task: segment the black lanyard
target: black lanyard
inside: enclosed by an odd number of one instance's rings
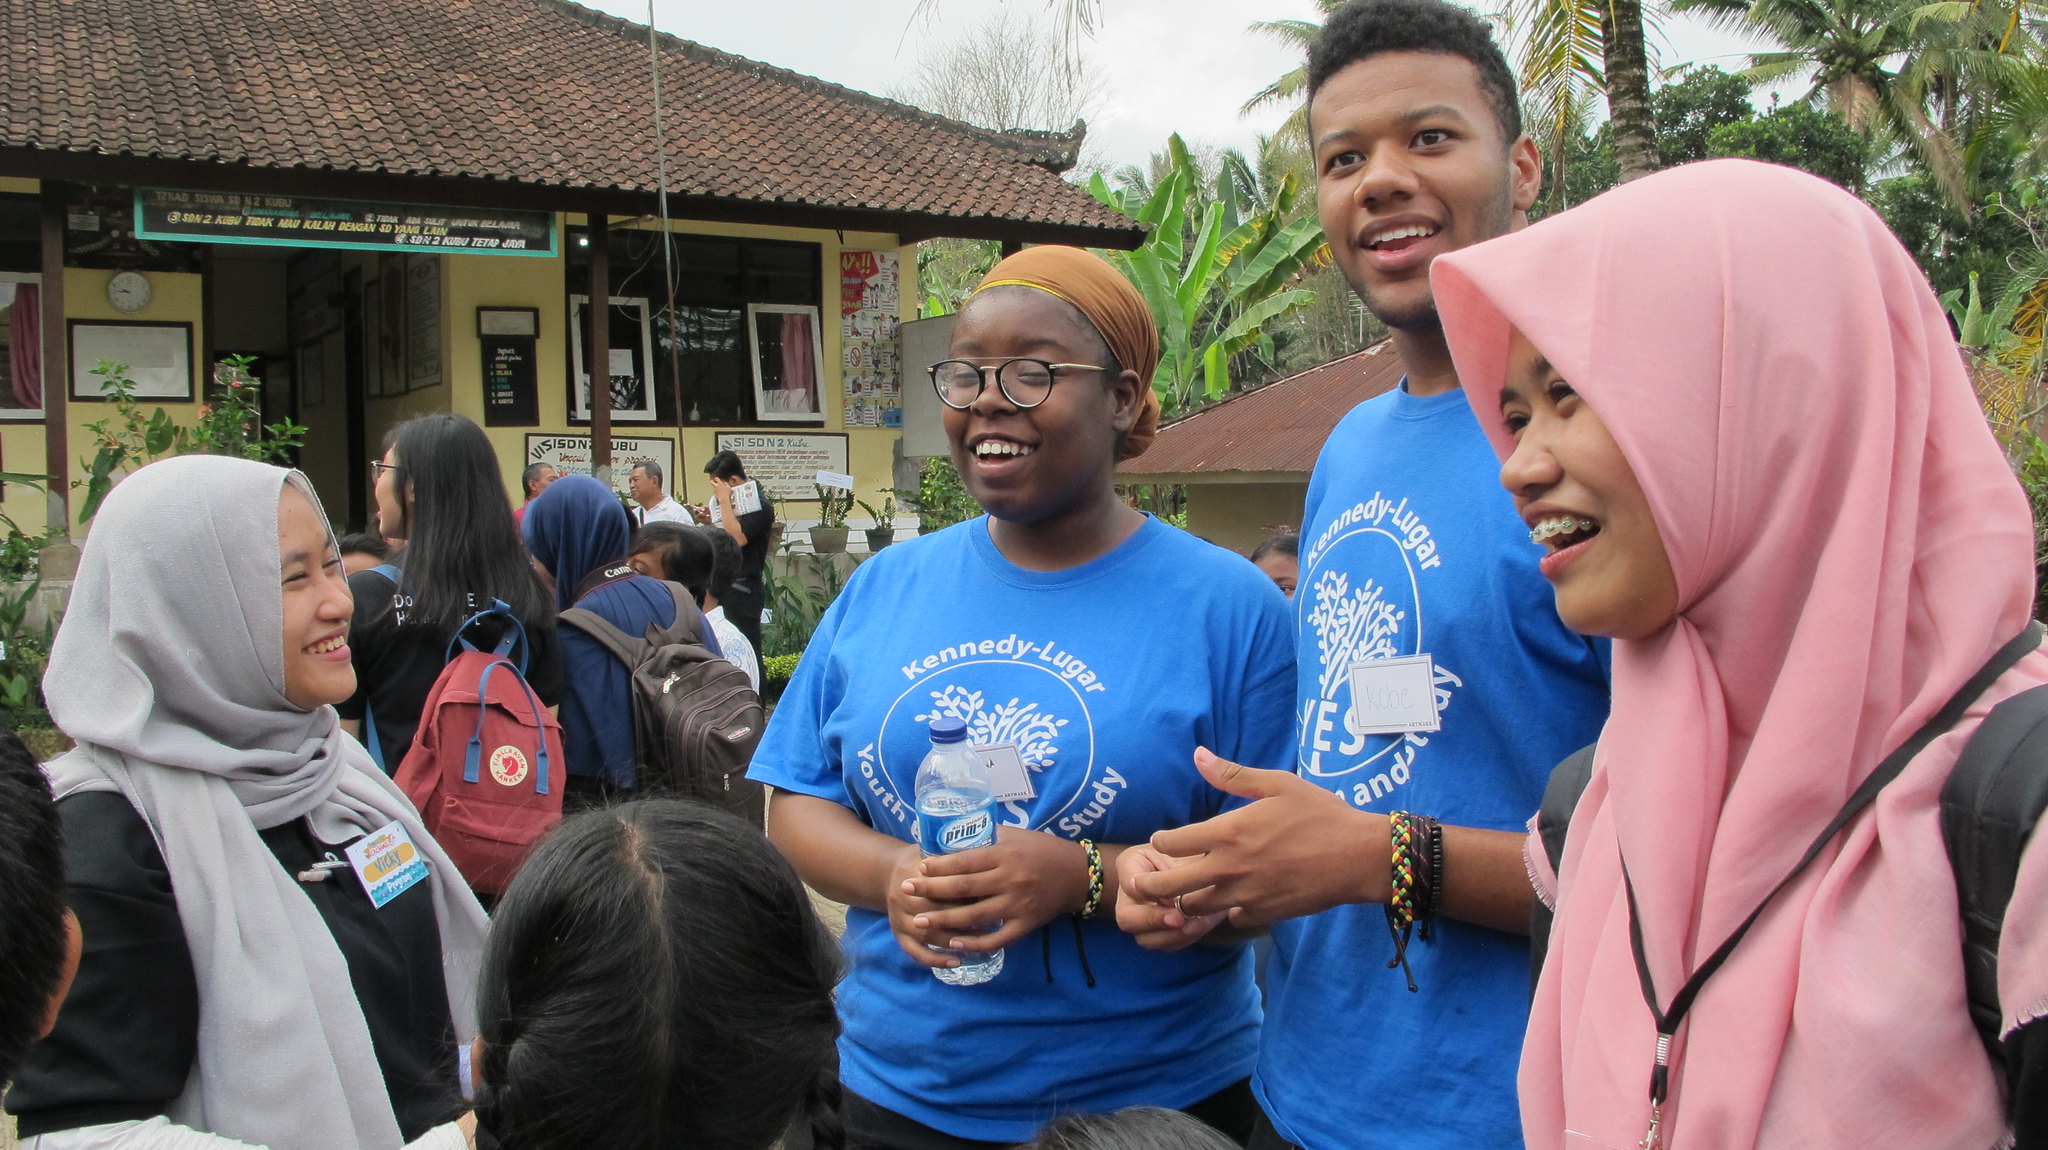
[[[1650,1125],[1641,1150],[1656,1150],[1660,1145],[1661,1108],[1668,1094],[1671,1043],[1678,1029],[1706,982],[1722,965],[1773,899],[1793,883],[1843,828],[1934,739],[1954,726],[1977,697],[2022,657],[2040,645],[2044,628],[2032,621],[2020,634],[2007,642],[1912,737],[1886,757],[1847,800],[1832,820],[1824,827],[1789,873],[1763,897],[1756,907],[1686,980],[1666,1009],[1660,1009],[1651,972],[1646,959],[1636,898],[1624,857],[1622,867],[1630,917],[1630,942],[1643,996],[1657,1025],[1655,1060],[1649,1090],[1651,1105]]]

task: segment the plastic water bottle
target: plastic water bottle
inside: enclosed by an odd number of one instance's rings
[[[996,841],[993,790],[987,766],[966,742],[966,724],[958,718],[936,718],[929,727],[932,747],[918,769],[914,783],[920,849],[926,857],[954,853],[992,844]],[[970,953],[932,946],[933,950],[959,958],[959,967],[933,969],[934,976],[946,984],[958,986],[978,985],[994,978],[1003,968],[1004,952]]]

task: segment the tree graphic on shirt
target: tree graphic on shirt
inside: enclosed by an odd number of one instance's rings
[[[1358,660],[1389,657],[1399,654],[1396,638],[1406,614],[1384,599],[1382,586],[1368,578],[1362,588],[1352,592],[1347,571],[1327,571],[1317,580],[1313,589],[1315,604],[1307,619],[1315,629],[1321,664],[1320,684],[1323,697],[1334,698],[1337,686],[1347,680],[1350,666]]]
[[[987,707],[984,693],[951,684],[943,690],[931,692],[933,711],[915,716],[918,721],[928,723],[943,717],[958,718],[967,725],[969,741],[978,747],[1007,742],[1015,745],[1023,762],[1032,772],[1041,772],[1054,762],[1058,752],[1057,737],[1070,721],[1043,710],[1037,703],[1024,703],[1016,697],[1003,704]]]

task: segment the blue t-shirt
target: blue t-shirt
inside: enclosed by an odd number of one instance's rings
[[[1340,422],[1322,452],[1307,495],[1295,608],[1298,626],[1297,773],[1368,811],[1407,810],[1456,825],[1506,831],[1523,830],[1556,763],[1596,738],[1607,711],[1606,648],[1563,627],[1526,531],[1498,480],[1499,466],[1461,390],[1418,398],[1402,388],[1358,405]],[[1524,938],[1440,917],[1430,942],[1414,937],[1407,952],[1419,993],[1409,993],[1402,972],[1386,968],[1394,951],[1381,905],[1349,905],[1275,925],[1275,955],[1268,970],[1267,1026],[1254,1088],[1280,1134],[1309,1150],[1386,1146],[1464,1148],[1521,1146],[1515,1078],[1529,998],[1528,946]],[[1356,734],[1349,669],[1356,660],[1430,654],[1441,729],[1404,734]]]
[[[1286,601],[1246,560],[1151,518],[1110,553],[1073,569],[1040,573],[1016,567],[996,551],[985,517],[884,550],[859,568],[821,622],[769,725],[749,775],[773,787],[840,802],[881,833],[915,842],[913,784],[934,717],[962,717],[975,744],[1015,743],[1036,797],[999,804],[1000,823],[1121,845],[1219,813],[1227,797],[1204,782],[1190,759],[1199,744],[1238,762],[1275,768],[1288,762],[1293,667]],[[1139,1103],[1183,1108],[1248,1075],[1256,1055],[1259,1010],[1246,946],[1196,946],[1172,955],[1143,951],[1105,915],[1082,923],[1083,955],[1067,919],[1009,948],[1002,973],[983,987],[949,988],[902,952],[881,913],[851,907],[844,939],[851,969],[840,987],[842,1081],[853,1092],[959,1138],[1024,1141],[1056,1113],[1108,1111]]]

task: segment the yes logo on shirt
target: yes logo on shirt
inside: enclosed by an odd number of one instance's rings
[[[1425,573],[1443,567],[1443,556],[1429,527],[1408,503],[1377,493],[1339,513],[1304,552],[1297,610],[1300,614],[1300,654],[1305,672],[1313,668],[1315,695],[1302,698],[1298,724],[1298,770],[1304,775],[1331,780],[1370,771],[1360,783],[1334,788],[1360,807],[1375,802],[1410,781],[1417,750],[1428,743],[1427,733],[1373,734],[1364,729],[1352,697],[1351,669],[1355,662],[1429,654],[1420,583]],[[1436,708],[1441,712],[1463,680],[1439,664],[1432,669]]]

